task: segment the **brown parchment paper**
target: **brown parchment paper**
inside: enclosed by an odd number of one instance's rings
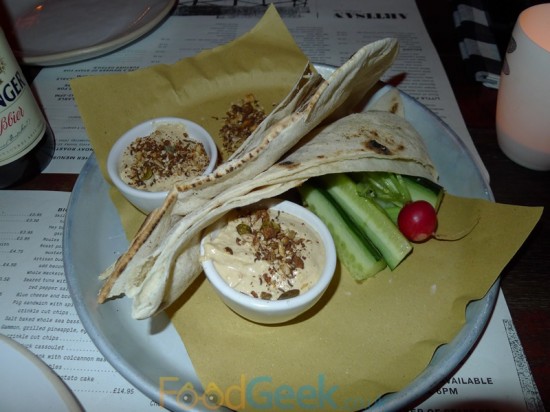
[[[539,219],[542,209],[500,205],[481,200],[462,199],[447,195],[440,213],[441,231],[458,232],[480,218],[472,233],[458,242],[433,241],[416,246],[412,255],[393,272],[387,270],[361,285],[339,268],[329,289],[315,308],[287,325],[264,326],[251,323],[234,314],[219,299],[202,276],[168,312],[183,340],[205,390],[219,394],[227,406],[237,409],[254,409],[254,400],[265,410],[275,409],[275,397],[284,405],[301,406],[295,400],[299,392],[305,409],[333,409],[332,400],[339,409],[357,409],[368,405],[385,393],[396,391],[412,381],[425,367],[440,344],[450,341],[464,324],[467,302],[483,297]],[[86,77],[73,80],[71,86],[102,173],[108,181],[105,165],[109,149],[121,134],[138,123],[158,116],[180,116],[199,122],[216,138],[222,123],[221,118],[231,103],[243,98],[245,93],[253,91],[267,112],[284,97],[298,79],[308,61],[296,45],[274,8],[270,7],[256,27],[233,42],[170,65],[158,65],[128,73]],[[112,188],[111,194],[128,238],[132,237],[145,217]],[[250,399],[244,399],[245,386],[257,382]],[[268,400],[262,390],[270,394],[273,407],[265,407]],[[294,400],[284,400],[293,390]]]
[[[263,17],[252,30],[228,44],[201,52],[197,55],[170,65],[156,65],[126,73],[82,77],[71,81],[71,87],[100,168],[106,180],[110,181],[106,169],[106,162],[110,148],[123,133],[134,126],[151,118],[171,116],[187,118],[203,126],[215,138],[222,160],[227,157],[217,136],[223,123],[223,117],[231,104],[240,100],[252,91],[267,114],[284,98],[299,79],[309,61],[296,44],[274,7],[270,6]],[[128,202],[116,189],[112,188],[110,194],[120,214],[123,226],[129,237],[133,236],[146,217]]]
[[[497,204],[483,200],[467,199],[446,195],[439,214],[439,229],[441,233],[456,234],[467,228],[475,227],[466,237],[457,241],[431,241],[415,245],[413,253],[393,272],[387,269],[362,284],[357,283],[341,268],[320,303],[307,313],[285,325],[269,326],[252,323],[235,314],[221,302],[207,281],[202,281],[169,310],[173,321],[183,340],[206,391],[217,393],[227,406],[237,409],[250,410],[258,409],[277,410],[277,400],[282,405],[292,405],[293,409],[338,410],[358,409],[368,406],[381,395],[399,390],[411,382],[426,366],[439,345],[451,341],[465,323],[465,308],[469,302],[483,297],[511,258],[522,244],[540,217],[543,209]],[[304,396],[300,404],[298,392]]]

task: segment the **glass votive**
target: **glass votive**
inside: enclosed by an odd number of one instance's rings
[[[511,160],[527,168],[544,171],[550,169],[550,4],[540,4],[524,10],[519,16],[512,33],[501,74],[496,111],[496,130],[500,148]]]

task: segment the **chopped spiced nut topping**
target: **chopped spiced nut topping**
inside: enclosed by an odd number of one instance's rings
[[[291,289],[289,290],[284,292],[279,296],[278,300],[282,300],[287,299],[298,296],[300,292],[298,289]]]
[[[321,274],[325,257],[325,251],[318,233],[300,218],[282,210],[268,209],[263,206],[238,208],[230,211],[220,224],[219,229],[210,234],[203,243],[204,254],[200,259],[212,261],[218,273],[228,285],[241,293],[260,299],[278,300],[291,298],[307,292],[318,280]]]
[[[283,229],[277,220],[277,216],[272,217],[267,209],[258,209],[253,212],[242,216],[243,222],[236,226],[237,237],[235,242],[240,245],[246,243],[251,246],[256,260],[267,261],[269,265],[267,273],[263,273],[259,280],[261,284],[267,284],[273,289],[284,293],[286,289],[282,285],[293,287],[297,271],[304,268],[304,255],[306,248],[306,239],[298,237],[295,231],[290,229]],[[260,298],[271,300],[274,296],[270,293],[261,292]],[[299,289],[293,289],[299,293]]]
[[[160,191],[169,190],[176,181],[201,175],[206,168],[210,160],[203,145],[189,137],[184,127],[174,128],[158,128],[151,135],[137,138],[128,146],[123,154],[120,172],[122,179],[129,185],[135,188],[153,191]]]
[[[222,142],[222,147],[228,154],[232,154],[248,137],[257,127],[263,121],[266,116],[264,109],[261,107],[253,94],[247,94],[244,99],[237,103],[233,103],[224,118],[224,124],[220,130],[219,134]]]

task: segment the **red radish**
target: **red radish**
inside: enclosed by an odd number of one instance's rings
[[[422,200],[407,203],[401,210],[397,221],[399,229],[407,239],[413,242],[422,242],[433,236],[437,227],[437,212],[429,202]]]

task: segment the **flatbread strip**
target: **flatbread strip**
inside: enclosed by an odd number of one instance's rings
[[[242,149],[225,164],[208,176],[195,179],[188,184],[175,187],[162,207],[152,212],[132,242],[128,251],[100,276],[106,280],[97,299],[103,303],[107,298],[124,294],[134,299],[132,316],[138,319],[150,317],[177,299],[201,271],[198,250],[201,231],[215,220],[229,208],[252,203],[275,192],[282,193],[290,184],[269,184],[261,189],[254,183],[255,177],[267,170],[304,137],[323,121],[336,112],[345,113],[361,101],[369,90],[391,64],[397,53],[397,42],[393,39],[384,39],[366,46],[359,51],[326,81],[322,81],[313,74],[309,75],[305,84],[299,84],[280,107],[273,112],[243,145]],[[291,185],[295,186],[302,181],[294,179]]]

